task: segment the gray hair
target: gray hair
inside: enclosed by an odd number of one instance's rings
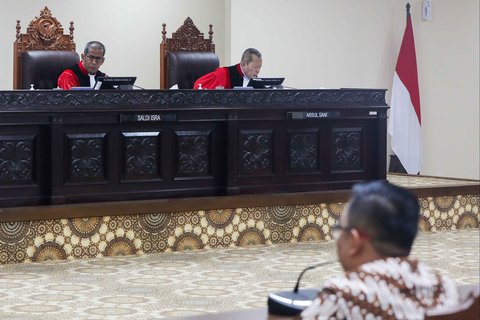
[[[101,42],[97,41],[89,41],[85,46],[84,50],[84,54],[87,54],[91,48],[95,49],[99,49],[102,50],[103,54],[104,55],[105,55],[106,49],[104,45]]]
[[[247,64],[253,60],[253,55],[258,56],[256,57],[261,58],[262,56],[260,52],[257,49],[253,48],[247,48],[242,55],[241,59],[241,63],[242,62],[248,63]]]

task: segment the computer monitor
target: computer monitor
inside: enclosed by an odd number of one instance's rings
[[[281,86],[285,78],[281,77],[283,78],[252,78],[250,82],[250,85],[254,88],[258,89],[265,88],[281,88]]]
[[[117,88],[122,90],[126,90],[133,89],[133,86],[137,78],[138,77],[132,76],[125,76],[121,77],[117,76],[110,77],[98,77],[94,89],[100,89],[103,85],[108,83],[109,87]]]

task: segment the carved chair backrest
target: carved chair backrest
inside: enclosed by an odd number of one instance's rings
[[[213,70],[218,67],[219,63],[218,57],[215,54],[215,45],[212,40],[213,37],[212,24],[209,25],[209,38],[204,38],[204,34],[200,32],[193,22],[191,18],[187,17],[182,25],[173,33],[171,38],[166,38],[166,24],[162,23],[162,41],[160,45],[160,89],[168,89],[177,80],[185,85],[193,87],[193,82],[200,76]],[[172,77],[176,80],[172,82]],[[173,62],[174,67],[170,66]]]
[[[76,48],[73,38],[73,32],[74,30],[73,21],[70,21],[69,34],[64,34],[64,30],[62,26],[56,18],[52,16],[51,12],[46,6],[40,13],[40,17],[35,17],[30,23],[25,34],[21,34],[20,20],[17,20],[16,29],[16,39],[14,43],[14,60],[13,89],[22,89],[22,56],[24,52],[31,51],[49,51],[72,52],[76,54],[75,50]],[[72,60],[72,54],[68,53],[66,58]],[[63,56],[60,52],[57,56]]]

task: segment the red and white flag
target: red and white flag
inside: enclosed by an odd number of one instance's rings
[[[407,23],[396,65],[392,90],[390,115],[388,132],[391,136],[391,144],[393,152],[396,154],[408,174],[415,174],[419,173],[421,166],[421,117],[418,78],[415,48],[412,24],[410,14],[410,5],[407,3]]]

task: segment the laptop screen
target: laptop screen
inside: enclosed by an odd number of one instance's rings
[[[108,85],[108,88],[114,88],[118,86],[119,89],[132,89],[137,77],[133,76],[126,76],[122,77],[98,77],[94,89],[96,89],[105,88],[105,85]]]
[[[250,82],[250,85],[254,88],[267,88],[276,86],[280,86],[283,82],[285,78],[284,77],[278,78],[252,78]]]

